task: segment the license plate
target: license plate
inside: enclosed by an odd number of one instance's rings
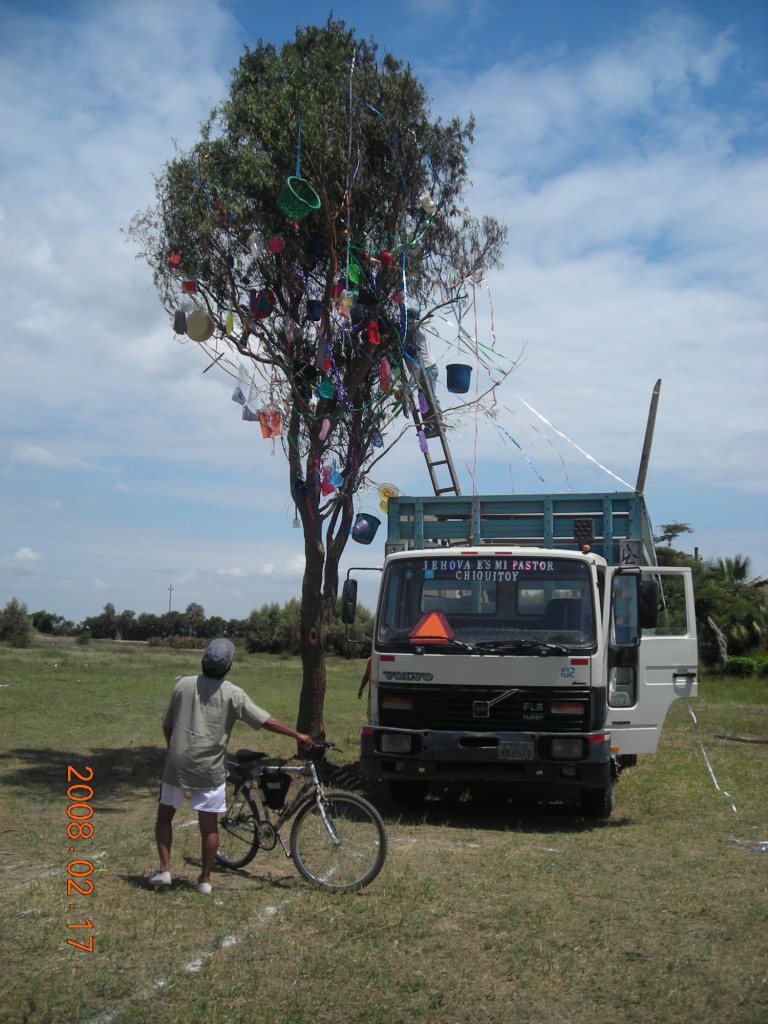
[[[534,746],[533,742],[509,742],[501,741],[498,748],[500,760],[513,760],[532,761],[534,758]]]

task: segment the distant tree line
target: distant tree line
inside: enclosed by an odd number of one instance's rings
[[[142,613],[138,615],[132,610],[117,612],[113,603],[107,603],[101,614],[86,618],[78,624],[45,610],[28,613],[26,606],[14,598],[0,612],[0,640],[17,647],[29,646],[34,631],[53,636],[73,636],[84,642],[101,639],[144,642],[175,647],[200,647],[213,637],[226,636],[240,643],[248,652],[299,655],[298,632],[301,603],[294,598],[282,606],[277,603],[265,604],[244,619],[225,619],[219,616],[206,616],[203,607],[196,603],[189,604],[185,611],[170,611],[161,615]],[[341,624],[338,602],[336,612],[331,624],[328,649],[330,654],[345,657],[361,657],[370,654],[373,615],[366,609],[359,606],[355,623],[349,626]]]

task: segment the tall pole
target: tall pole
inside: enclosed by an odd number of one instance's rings
[[[651,451],[661,384],[661,379],[657,380],[653,391],[642,452],[636,486],[636,492],[639,496],[643,494]]]
[[[169,585],[168,589],[169,593],[169,602],[168,611],[170,614],[171,610],[171,601],[173,589],[173,585]]]

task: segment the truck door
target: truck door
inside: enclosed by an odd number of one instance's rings
[[[691,573],[688,568],[655,566],[640,568],[641,589],[636,592],[641,602],[643,593],[653,595],[654,603],[658,597],[658,614],[655,626],[641,629],[638,624],[639,610],[626,606],[618,616],[614,610],[613,635],[618,640],[627,639],[619,636],[622,629],[640,639],[635,646],[613,648],[609,666],[607,727],[620,756],[655,752],[668,707],[676,698],[697,696],[697,637]]]

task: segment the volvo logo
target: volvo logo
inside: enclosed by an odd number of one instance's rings
[[[400,672],[384,671],[384,676],[387,681],[429,681],[433,680],[433,674],[428,672]]]

